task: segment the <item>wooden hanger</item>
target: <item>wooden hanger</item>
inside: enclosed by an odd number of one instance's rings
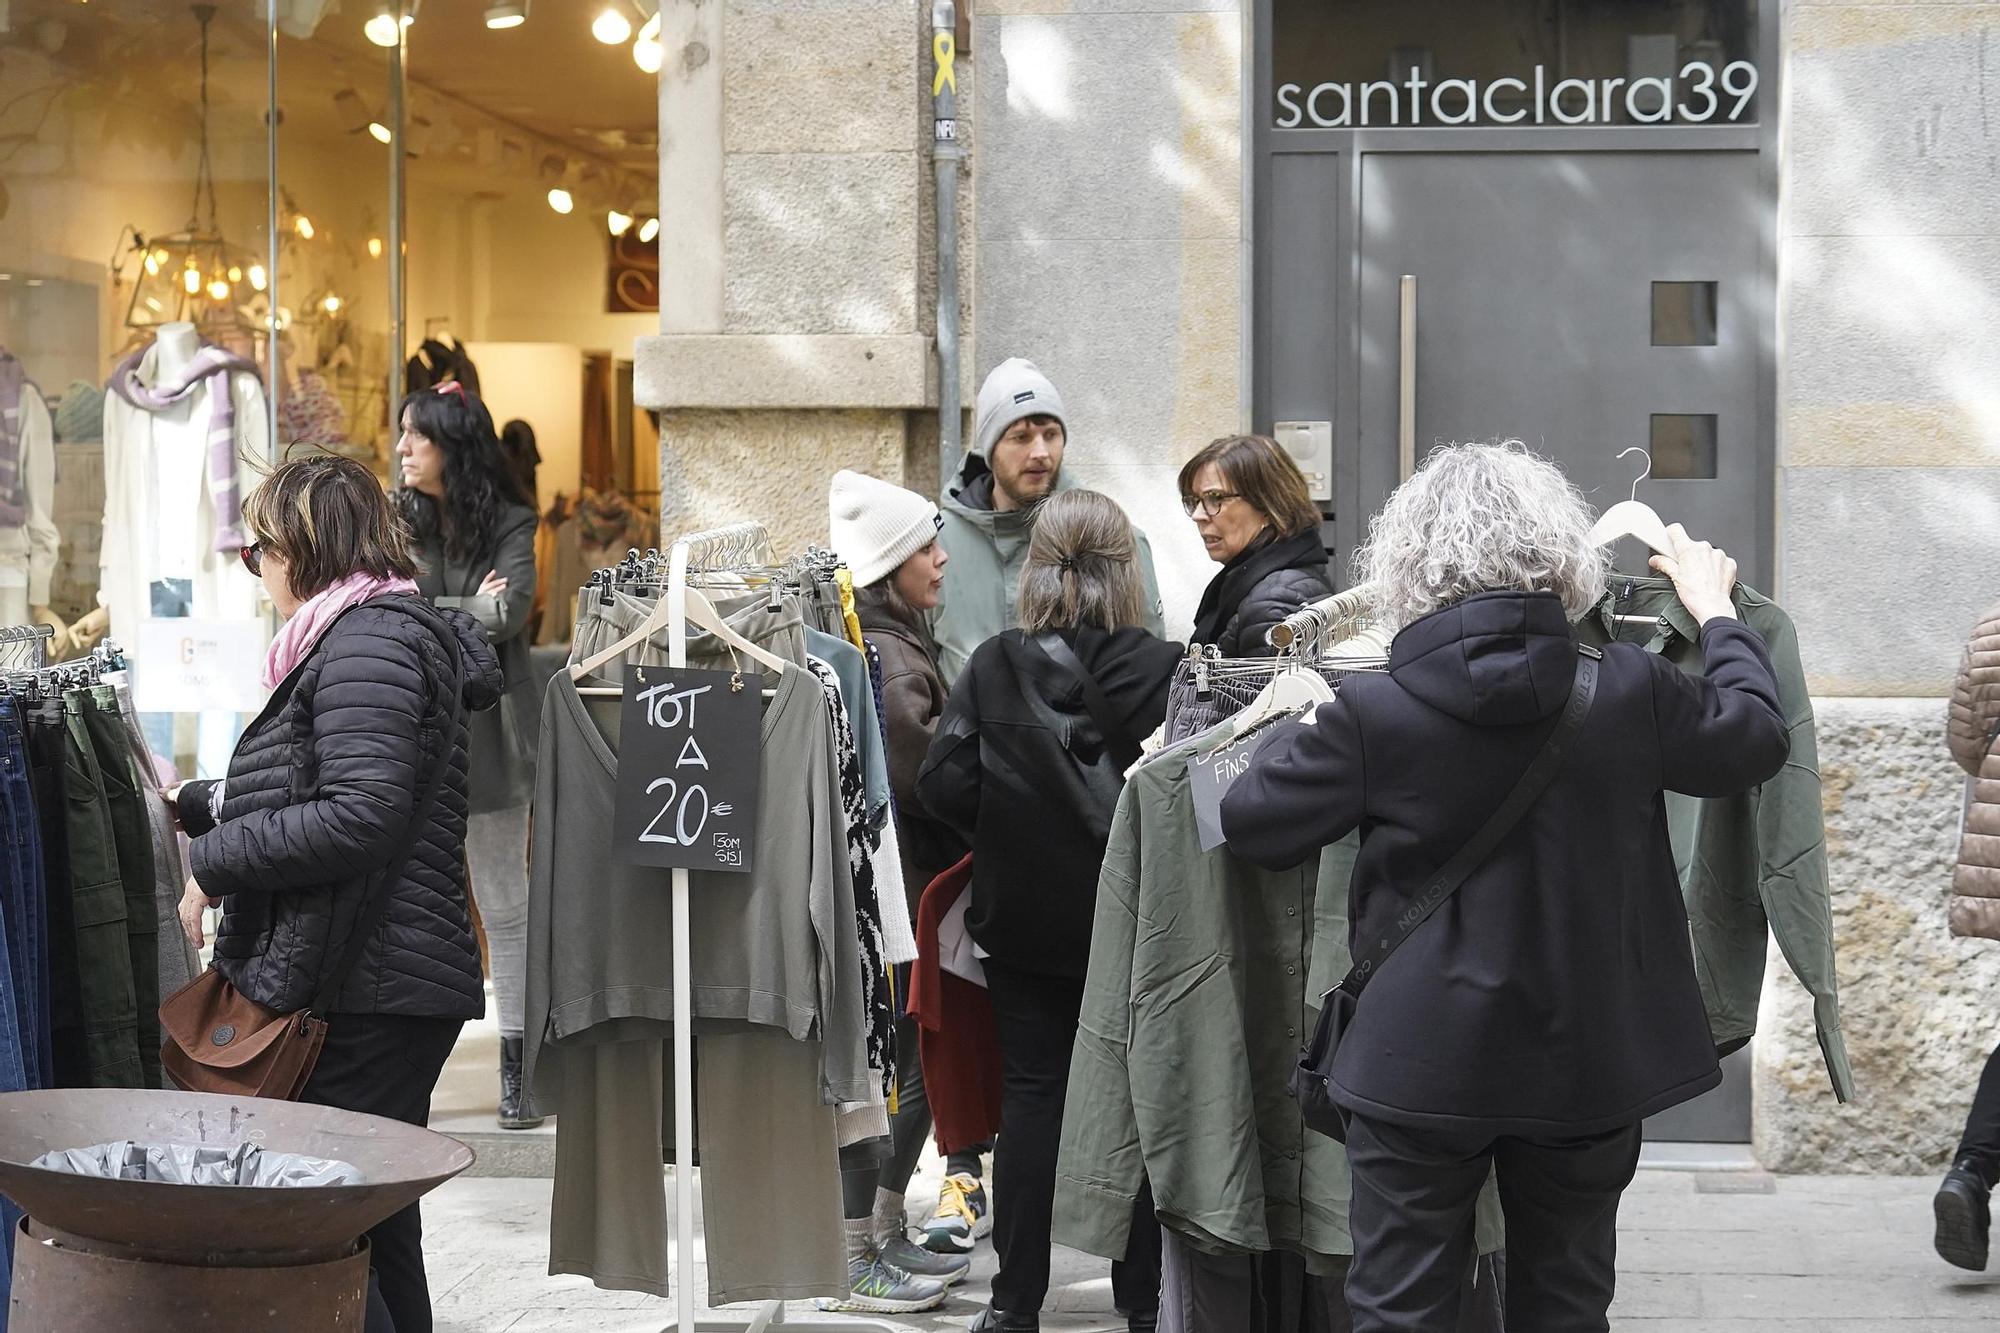
[[[1630,499],[1616,503],[1604,512],[1590,531],[1589,539],[1593,545],[1606,545],[1626,537],[1635,538],[1658,554],[1672,556],[1673,545],[1665,524],[1652,508],[1636,499],[1636,486],[1650,477],[1652,462],[1649,452],[1636,446],[1621,451],[1616,457],[1620,459],[1637,452],[1646,460],[1645,471],[1633,482]]]

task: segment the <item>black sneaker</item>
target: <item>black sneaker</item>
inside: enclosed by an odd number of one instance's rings
[[[502,1037],[500,1080],[501,1091],[498,1118],[501,1128],[511,1130],[534,1129],[544,1123],[544,1118],[538,1114],[524,1085],[523,1056],[523,1039]]]
[[[989,1306],[978,1314],[968,1328],[968,1333],[1040,1333],[1039,1314],[1021,1314],[1005,1312]]]
[[[1934,1198],[1935,1231],[1934,1246],[1941,1258],[1958,1267],[1977,1272],[1985,1272],[1988,1262],[1990,1221],[1989,1204],[1990,1188],[1983,1175],[1969,1159],[1961,1157],[1948,1172]]]

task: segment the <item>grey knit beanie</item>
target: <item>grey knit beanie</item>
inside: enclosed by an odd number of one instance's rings
[[[1010,358],[997,365],[985,379],[978,393],[973,452],[990,463],[991,449],[1012,425],[1025,417],[1047,415],[1062,421],[1067,432],[1066,412],[1057,389],[1033,363],[1023,358]]]

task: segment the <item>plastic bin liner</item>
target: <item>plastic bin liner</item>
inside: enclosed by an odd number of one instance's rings
[[[49,1151],[28,1164],[33,1167],[91,1177],[184,1184],[261,1187],[307,1187],[363,1184],[365,1178],[355,1166],[339,1161],[268,1150],[248,1142],[228,1148],[214,1145],[146,1144],[125,1140],[83,1148]]]

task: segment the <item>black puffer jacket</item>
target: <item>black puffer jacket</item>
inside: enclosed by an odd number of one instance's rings
[[[247,997],[281,1013],[305,1008],[346,945],[367,887],[409,839],[419,792],[441,758],[450,765],[444,785],[395,885],[388,911],[329,1011],[474,1018],[483,1014],[481,967],[467,908],[463,860],[467,809],[467,710],[492,706],[502,687],[497,659],[478,624],[462,613],[440,610],[417,596],[390,595],[354,607],[330,626],[304,662],[289,675],[239,741],[225,783],[219,823],[208,814],[212,783],[187,783],[179,796],[183,823],[192,836],[193,877],[209,894],[227,896],[215,944],[215,966]],[[464,663],[462,697],[449,698],[453,667],[446,644],[455,639]]]
[[[917,782],[917,794],[932,815],[958,830],[973,848],[973,881],[966,927],[978,944],[1003,963],[1031,972],[1082,980],[1087,968],[1097,886],[1111,822],[1123,784],[1123,771],[1084,703],[1082,685],[1017,629],[1005,631],[977,648],[951,691]],[[1164,720],[1168,686],[1183,649],[1136,627],[1110,633],[1090,628],[1058,632],[1096,682],[1131,743],[1143,742]]]
[[[1325,550],[1318,529],[1288,537],[1265,539],[1246,548],[1219,570],[1203,592],[1190,641],[1215,645],[1224,657],[1264,657],[1276,652],[1267,641],[1268,630],[1306,604],[1334,594]]]

